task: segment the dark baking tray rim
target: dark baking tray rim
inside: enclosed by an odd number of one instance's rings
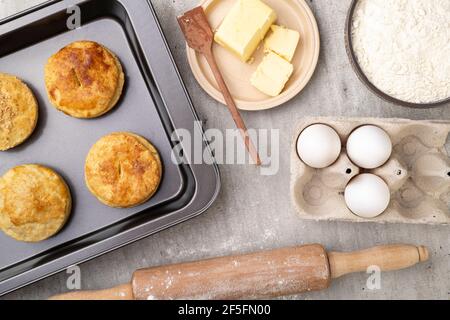
[[[439,107],[450,102],[450,97],[443,100],[438,101],[431,103],[413,103],[397,99],[385,93],[372,84],[363,71],[360,66],[357,59],[353,49],[353,44],[351,32],[352,32],[352,22],[353,16],[358,0],[353,0],[348,11],[346,19],[345,32],[345,44],[347,55],[350,61],[351,66],[359,79],[369,90],[382,99],[388,102],[399,105],[405,107],[423,109]]]
[[[118,223],[61,247],[52,249],[53,253],[24,262],[7,269],[17,273],[0,281],[0,296],[61,271],[70,266],[81,263],[126,245],[197,216],[207,210],[218,196],[220,188],[220,177],[218,167],[213,160],[214,165],[202,164],[190,165],[186,164],[180,165],[182,172],[186,175],[184,191],[176,201],[153,208],[151,218],[143,211],[132,218]],[[160,113],[163,123],[172,129],[181,128],[204,135],[200,122],[178,70],[150,0],[110,0],[124,7],[128,16],[126,23],[131,27],[138,52],[136,58],[138,63],[144,67],[143,74],[156,104],[165,106],[165,114]],[[0,21],[3,36],[21,27],[31,24],[35,21],[46,17],[44,10],[55,5],[62,9],[67,9],[64,0],[51,0]],[[70,5],[80,5],[100,0],[76,0]],[[210,150],[204,138],[204,148]],[[134,12],[140,15],[129,17]],[[180,113],[180,105],[187,106],[182,109]],[[183,141],[176,141],[183,146]],[[213,157],[209,151],[208,156]],[[156,30],[159,32],[147,32]]]

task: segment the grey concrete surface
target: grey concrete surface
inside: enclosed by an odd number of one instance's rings
[[[83,289],[105,288],[129,281],[133,271],[139,268],[272,248],[309,243],[320,243],[333,250],[352,250],[388,243],[407,243],[428,245],[432,254],[431,261],[406,270],[382,274],[382,289],[373,291],[366,288],[367,274],[355,274],[335,281],[328,290],[294,296],[287,299],[450,299],[450,239],[448,226],[358,224],[333,222],[309,222],[300,220],[290,203],[289,190],[289,151],[293,130],[298,120],[307,115],[395,117],[417,119],[450,119],[450,104],[431,110],[413,110],[386,103],[369,92],[360,82],[352,71],[345,52],[344,41],[344,22],[350,0],[332,1],[320,0],[308,1],[316,16],[321,33],[322,49],[317,71],[308,87],[292,101],[277,109],[255,113],[244,113],[248,127],[281,129],[281,168],[279,174],[270,177],[260,176],[253,166],[221,166],[223,188],[218,200],[207,213],[195,219],[81,265]],[[194,80],[186,60],[184,43],[175,19],[177,15],[197,4],[198,0],[152,0],[178,65],[198,112],[208,128],[233,128],[233,123],[226,109],[207,96]],[[9,295],[5,299],[41,299],[66,290],[67,273],[60,273]],[[37,1],[11,0],[0,0],[0,16]]]

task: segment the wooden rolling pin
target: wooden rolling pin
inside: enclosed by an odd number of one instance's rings
[[[427,248],[423,246],[401,245],[388,245],[355,252],[344,253],[336,252],[327,252],[320,244],[309,245],[237,256],[225,257],[195,262],[139,270],[134,273],[131,284],[126,284],[108,290],[85,292],[75,292],[53,297],[56,300],[123,300],[194,299],[246,299],[267,298],[297,294],[302,292],[320,290],[328,288],[332,279],[354,272],[365,272],[369,266],[377,265],[382,271],[391,271],[410,267],[420,262],[427,261],[429,257]]]

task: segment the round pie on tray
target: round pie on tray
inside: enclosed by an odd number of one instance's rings
[[[119,208],[127,208],[136,206],[144,203],[150,199],[156,192],[159,186],[162,175],[162,166],[159,154],[155,147],[143,137],[132,133],[122,132],[113,133],[102,138],[92,147],[87,157],[85,167],[85,178],[87,186],[93,195],[100,201],[109,206]]]
[[[45,68],[45,81],[48,95],[51,102],[57,109],[71,116],[78,118],[96,118],[108,112],[116,105],[120,98],[124,86],[125,78],[122,66],[118,58],[107,48],[95,42],[89,41],[79,41],[66,46],[50,58]]]
[[[69,188],[63,179],[51,169],[38,165],[22,165],[9,170],[4,176],[0,178],[0,228],[9,236],[17,240],[27,242],[38,242],[49,238],[60,231],[70,216],[72,204],[72,200]]]
[[[38,116],[38,104],[31,90],[22,81],[15,77],[10,75],[0,73],[0,151],[5,151],[21,144],[32,134],[37,124]]]

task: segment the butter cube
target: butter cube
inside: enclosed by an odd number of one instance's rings
[[[265,49],[270,50],[276,53],[288,61],[291,62],[293,58],[299,42],[300,36],[299,32],[276,25],[271,25],[271,32],[265,40]]]
[[[286,84],[290,78],[294,70],[293,65],[275,53],[270,51],[264,58],[251,78],[251,84],[262,92],[270,96],[276,97],[282,92]]]
[[[227,15],[220,26],[215,35],[215,41],[222,46],[236,54],[242,61],[246,62],[250,59],[254,52],[269,30],[270,26],[274,23],[277,18],[276,13],[268,6],[259,0],[238,0]]]

